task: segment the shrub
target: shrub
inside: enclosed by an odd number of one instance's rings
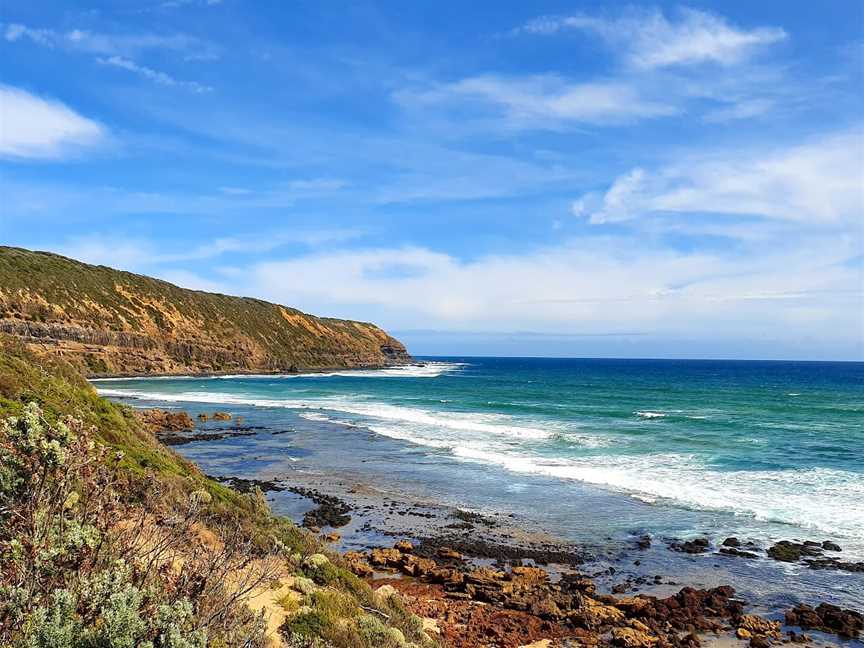
[[[0,644],[22,648],[203,648],[209,644],[262,646],[264,625],[241,602],[252,589],[272,578],[268,563],[254,570],[251,566],[257,555],[240,525],[214,527],[220,540],[214,547],[194,540],[194,529],[212,496],[205,490],[192,490],[184,510],[165,510],[159,502],[161,483],[151,480],[151,498],[127,500],[123,495],[122,454],[113,453],[93,439],[93,431],[76,418],[65,417],[49,423],[38,404],[30,402],[20,409],[20,415],[0,419]],[[226,578],[232,571],[242,576]]]

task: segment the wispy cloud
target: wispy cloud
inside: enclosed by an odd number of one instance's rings
[[[108,135],[106,129],[96,121],[86,118],[60,102],[39,97],[17,88],[0,85],[0,156],[11,158],[57,159],[71,155],[83,148],[92,147],[104,141]]]
[[[742,100],[707,112],[703,118],[707,122],[727,122],[731,121],[749,119],[769,113],[776,106],[772,100],[761,98]]]
[[[139,34],[108,34],[79,29],[64,31],[41,28],[34,28],[18,23],[0,24],[5,41],[13,43],[27,41],[48,48],[94,55],[97,63],[126,70],[161,85],[187,88],[195,92],[207,92],[213,90],[209,86],[193,81],[182,81],[165,72],[137,62],[134,58],[148,51],[164,51],[175,52],[185,60],[212,60],[219,57],[216,48],[212,45],[199,39],[182,34],[164,35],[147,33]]]
[[[611,124],[674,115],[679,109],[663,101],[643,96],[635,85],[617,81],[601,81],[586,83],[574,83],[556,75],[525,77],[504,77],[496,75],[484,75],[464,79],[453,83],[440,84],[428,89],[399,91],[393,96],[405,106],[453,106],[463,112],[471,109],[493,111],[494,115],[513,128],[557,128],[568,123]]]
[[[581,14],[566,16],[548,16],[537,18],[518,28],[516,32],[545,35],[574,30],[591,33],[601,38],[631,65],[638,68],[648,68],[707,63],[730,65],[746,60],[761,48],[784,40],[788,36],[782,28],[771,26],[748,29],[734,26],[721,16],[695,9],[681,8],[671,20],[659,8],[652,11],[632,9],[622,17],[610,18]]]
[[[172,34],[168,35],[148,33],[128,34],[111,34],[81,29],[62,31],[44,28],[36,28],[17,23],[0,24],[5,40],[9,42],[29,41],[36,44],[47,47],[72,50],[97,55],[110,56],[114,55],[131,57],[146,51],[157,50],[164,50],[177,52],[198,57],[215,57],[217,53],[214,45],[184,34]]]
[[[363,235],[361,230],[344,228],[340,229],[310,229],[287,232],[276,232],[248,237],[239,236],[219,237],[176,252],[166,251],[163,246],[147,239],[93,234],[71,238],[57,248],[58,253],[90,263],[106,265],[122,269],[142,271],[172,264],[213,259],[234,254],[263,254],[291,244],[312,247],[327,244],[342,243]]]
[[[186,88],[197,93],[202,93],[211,92],[214,88],[194,81],[181,81],[164,72],[153,69],[139,64],[129,59],[118,56],[112,56],[106,58],[100,57],[96,59],[100,65],[111,66],[133,72],[147,79],[159,84],[169,86]]]
[[[812,142],[785,148],[717,153],[709,157],[687,159],[654,172],[636,168],[617,178],[603,194],[587,193],[573,203],[573,214],[586,217],[594,224],[624,221],[659,213],[701,213],[747,215],[806,223],[861,222],[864,217],[864,128],[857,126],[849,130],[824,136]]]

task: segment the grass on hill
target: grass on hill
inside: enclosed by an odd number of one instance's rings
[[[176,648],[286,646],[293,648],[398,648],[434,645],[417,618],[406,611],[397,597],[375,595],[367,584],[344,568],[338,555],[328,555],[313,535],[270,513],[262,494],[243,495],[204,476],[195,466],[156,441],[127,408],[102,399],[71,366],[60,360],[35,357],[13,338],[0,335],[0,646],[14,648]],[[274,600],[253,609],[251,601],[272,589]]]

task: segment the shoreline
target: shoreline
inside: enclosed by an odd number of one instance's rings
[[[181,409],[166,410],[173,416],[186,416],[187,429],[156,434],[165,445],[174,445],[211,477],[245,491],[262,488],[273,512],[311,530],[376,589],[388,585],[404,594],[409,609],[422,616],[439,615],[451,646],[484,646],[458,629],[470,618],[470,624],[494,631],[500,621],[472,616],[483,605],[506,616],[514,614],[510,638],[494,646],[529,646],[529,639],[562,638],[575,629],[569,621],[511,608],[518,604],[497,591],[510,585],[514,568],[536,569],[539,580],[522,593],[528,597],[549,596],[575,579],[590,579],[592,592],[605,605],[623,598],[662,600],[681,595],[682,588],[704,593],[733,585],[749,611],[778,624],[778,632],[799,631],[779,624],[799,602],[815,605],[833,600],[822,592],[792,600],[767,597],[727,576],[737,568],[745,570],[756,564],[759,575],[773,574],[775,591],[793,574],[784,569],[798,569],[802,576],[821,576],[803,566],[771,561],[762,554],[758,560],[719,553],[724,537],[710,539],[710,552],[690,538],[653,537],[645,548],[638,545],[643,536],[635,535],[626,540],[596,537],[589,543],[569,542],[525,515],[499,508],[454,505],[452,497],[443,500],[440,493],[412,491],[394,475],[363,472],[360,456],[345,457],[339,466],[303,461],[307,454],[316,455],[339,426],[313,433],[298,445],[275,435],[298,433],[291,422],[256,420],[255,411],[220,403],[222,419],[199,404],[188,409],[192,414],[209,412],[214,424],[195,422],[186,411],[187,404],[177,403]],[[816,635],[808,630],[808,637],[818,636],[818,645],[845,646],[860,645],[831,635]],[[727,618],[719,637],[735,646],[744,646]],[[492,577],[478,601],[476,588],[465,590],[465,579]],[[341,453],[344,447],[335,436],[329,442]],[[440,551],[459,556],[459,560],[441,559]],[[388,455],[402,467],[405,455]],[[734,551],[748,552],[745,534],[741,548]],[[836,572],[836,579],[858,575]],[[519,626],[532,630],[520,636]],[[697,610],[692,613],[703,619],[705,613]],[[398,550],[405,547],[411,543],[410,553]],[[373,439],[375,444],[392,442]]]
[[[736,584],[703,581],[690,574],[642,574],[637,568],[648,547],[633,545],[599,551],[526,526],[527,521],[502,512],[478,512],[428,499],[414,497],[386,486],[381,487],[334,475],[302,473],[281,479],[262,480],[239,477],[214,477],[248,493],[259,487],[265,494],[275,514],[288,517],[320,537],[347,562],[348,567],[376,589],[391,588],[402,595],[409,609],[418,615],[440,614],[435,625],[450,645],[465,648],[482,645],[499,646],[550,646],[592,645],[581,627],[571,627],[566,617],[555,619],[529,604],[525,610],[496,590],[508,591],[510,581],[528,573],[540,581],[524,588],[525,597],[541,597],[577,581],[604,605],[615,607],[620,601],[644,600],[661,601],[678,598],[686,590],[710,597]],[[745,647],[751,636],[740,632],[735,619],[749,617],[764,619],[773,641],[848,648],[862,645],[859,641],[784,623],[788,610],[778,610],[734,593],[728,599],[741,607],[741,612],[719,621],[704,611],[694,612],[700,645]],[[342,506],[350,520],[341,524],[320,526],[304,523],[306,514],[323,501]],[[503,617],[508,619],[500,643],[480,644],[478,637],[501,626]],[[739,560],[746,559],[712,552],[704,558]],[[470,618],[470,632],[452,619]],[[664,552],[674,550],[660,541],[653,549]],[[541,643],[547,639],[553,641],[578,640],[584,643]],[[483,585],[479,591],[469,586],[474,580]],[[273,495],[292,494],[287,502]],[[696,646],[689,640],[673,645]],[[634,627],[644,635],[647,631],[637,623]],[[633,646],[654,647],[651,641]]]
[[[255,370],[193,373],[127,373],[89,374],[84,377],[89,381],[106,381],[128,379],[157,379],[180,378],[210,378],[231,376],[246,377],[294,376],[311,375],[336,371],[353,371],[376,370],[415,366],[421,367],[427,365],[428,361],[416,360],[391,363],[380,365],[337,366],[329,367],[303,368],[296,371],[277,370],[269,371],[259,371]]]

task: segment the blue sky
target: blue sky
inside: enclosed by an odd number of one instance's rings
[[[0,241],[157,276],[188,287],[261,297],[319,314],[375,321],[402,338],[416,354],[864,359],[864,11],[859,1],[624,4],[607,2],[272,2],[241,0],[70,2],[5,0],[0,17]]]

